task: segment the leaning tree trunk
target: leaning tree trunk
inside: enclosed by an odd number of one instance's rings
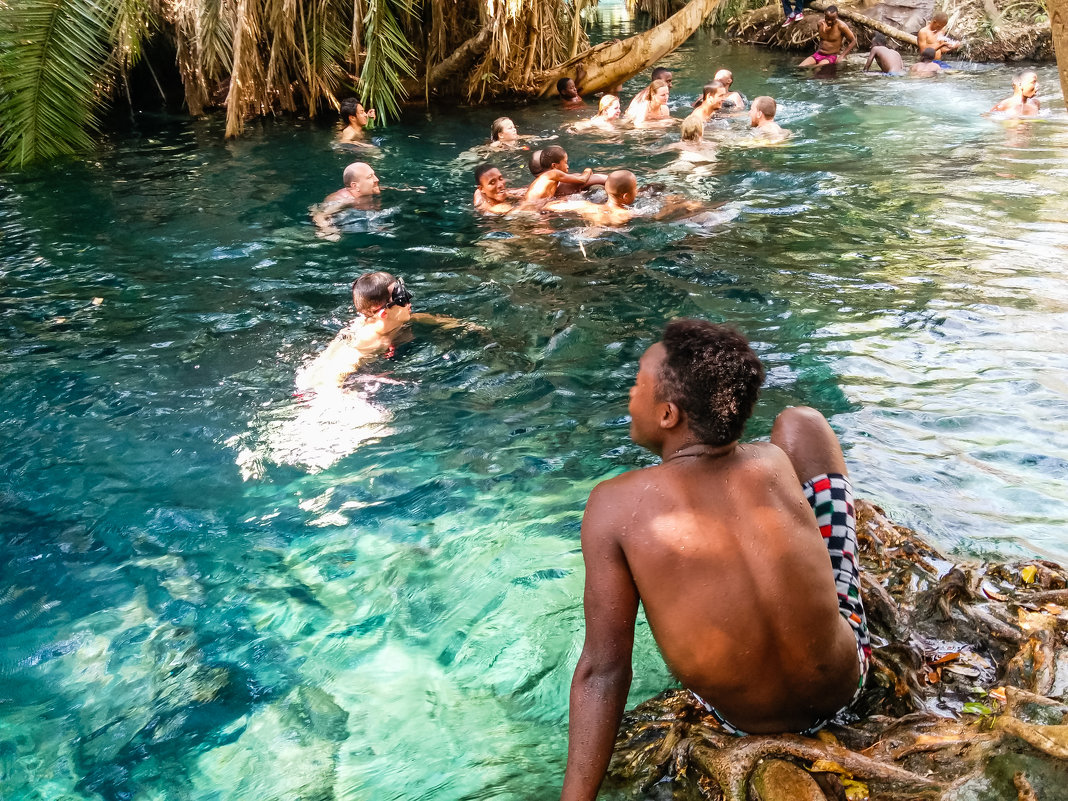
[[[1050,14],[1050,20],[1052,35],[1065,105],[1068,107],[1068,0],[1047,0]]]
[[[579,88],[582,93],[587,94],[609,89],[647,69],[663,56],[680,46],[694,33],[708,15],[713,12],[722,0],[691,0],[685,7],[659,25],[639,35],[620,41],[599,45],[538,76],[539,96],[545,96],[555,89],[556,82],[562,77],[583,76]]]

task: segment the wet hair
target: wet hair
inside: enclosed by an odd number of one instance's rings
[[[948,15],[943,11],[937,11],[933,13],[930,21],[933,22],[948,23]]]
[[[650,83],[646,90],[646,97],[647,101],[651,101],[652,98],[660,89],[668,86],[666,82],[660,79],[656,79]]]
[[[658,66],[653,69],[651,73],[651,81],[662,80],[664,75],[672,73],[672,71],[666,67]]]
[[[626,170],[616,170],[609,174],[605,183],[605,190],[607,194],[614,197],[629,192],[636,193],[637,189],[637,179],[633,172]]]
[[[835,5],[830,5],[825,10],[825,14],[829,13],[833,13],[838,14],[838,7]]]
[[[347,97],[340,103],[339,112],[343,120],[347,123],[349,117],[357,116],[358,110],[362,105],[357,97]]]
[[[598,113],[604,112],[613,102],[618,102],[618,98],[614,95],[610,94],[605,94],[600,98],[598,109]]]
[[[752,102],[752,108],[762,113],[766,118],[770,120],[774,119],[777,109],[776,101],[771,96],[762,96],[755,98]]]
[[[391,286],[397,281],[396,277],[389,273],[380,271],[367,273],[360,276],[352,285],[353,302],[357,312],[362,313],[380,308],[391,300]]]
[[[756,403],[765,374],[764,368],[745,337],[733,327],[692,319],[680,319],[667,324],[661,342],[666,352],[657,381],[656,400],[675,403],[685,415],[690,430],[705,444],[722,445],[739,439]]]
[[[563,147],[557,145],[553,145],[541,150],[540,157],[540,164],[543,171],[550,169],[555,164],[559,163],[567,158],[567,154]]]
[[[500,133],[503,128],[505,123],[512,121],[507,117],[499,117],[492,122],[490,131],[491,135],[491,141],[498,141]]]
[[[567,89],[567,84],[574,79],[567,77],[563,77],[558,80],[556,85],[557,91],[560,96],[564,96],[564,93]],[[577,84],[576,86],[576,95],[577,93]]]
[[[476,184],[481,184],[481,178],[491,170],[496,168],[496,165],[489,163],[484,163],[477,166],[474,171],[474,175]]]
[[[935,48],[928,47],[923,50],[920,54],[920,58],[921,62],[932,62],[935,60],[936,52]]]
[[[876,33],[872,39],[872,46],[888,46],[888,41],[885,35],[881,33]]]
[[[364,162],[353,162],[346,167],[343,173],[343,183],[346,188],[353,182],[359,179],[358,168],[363,167],[371,169],[369,165]]]
[[[542,173],[544,169],[541,164],[541,158],[542,150],[533,151],[528,161],[528,168],[533,176],[536,176]]]
[[[727,86],[718,80],[714,80],[703,87],[702,101],[710,94],[715,94],[717,90],[722,88],[726,90]]]
[[[698,112],[692,112],[683,122],[681,128],[681,137],[682,141],[695,142],[702,140],[704,129],[704,117]]]
[[[732,82],[733,78],[733,74],[730,70],[726,69],[721,69],[716,72],[714,76],[714,80],[722,82],[723,78],[725,78]]]

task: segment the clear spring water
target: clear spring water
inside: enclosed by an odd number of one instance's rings
[[[4,178],[0,184],[2,461],[0,476],[0,794],[5,799],[525,799],[557,793],[566,749],[566,690],[582,637],[579,523],[586,494],[596,481],[650,460],[627,441],[625,398],[639,356],[668,319],[685,314],[735,322],[750,335],[769,367],[769,382],[750,433],[763,436],[782,405],[803,402],[824,410],[842,435],[858,489],[959,555],[1068,557],[1068,282],[1068,126],[1053,68],[1039,69],[1048,113],[1019,124],[979,116],[1008,92],[1011,69],[997,66],[920,82],[843,72],[833,81],[794,73],[795,57],[724,45],[702,35],[664,61],[675,69],[677,113],[717,67],[732,66],[742,92],[777,96],[793,140],[783,148],[737,148],[743,122],[713,133],[724,142],[711,166],[680,172],[672,154],[654,155],[663,133],[563,137],[574,166],[625,167],[715,208],[701,225],[638,223],[618,232],[590,231],[571,220],[507,223],[472,216],[469,147],[485,140],[491,119],[508,112],[523,132],[551,135],[578,117],[548,102],[519,107],[418,111],[383,131],[373,163],[387,189],[375,220],[350,219],[339,242],[317,239],[306,209],[338,186],[347,155],[333,150],[327,123],[255,124],[244,139],[225,144],[220,122],[155,121],[82,162]],[[360,371],[349,410],[309,416],[292,399],[294,371],[349,319],[348,282],[370,268],[404,275],[420,309],[479,323],[485,332],[416,327],[414,341]],[[670,681],[645,630],[636,649],[634,702]],[[520,154],[497,158],[514,185],[524,179]]]

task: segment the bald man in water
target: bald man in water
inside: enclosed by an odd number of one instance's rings
[[[1037,98],[1038,84],[1037,74],[1032,71],[1025,71],[1017,74],[1013,80],[1013,95],[1001,101],[992,108],[990,112],[1001,112],[1013,115],[1024,116],[1030,116],[1040,113],[1040,102]]]
[[[629,403],[631,439],[660,457],[662,463],[602,481],[589,496],[580,539],[585,567],[585,640],[571,686],[568,757],[561,801],[593,801],[607,769],[632,678],[631,657],[639,602],[667,665],[703,710],[729,734],[813,733],[857,697],[866,675],[870,649],[862,603],[851,487],[840,445],[823,416],[813,408],[789,408],[776,418],[769,443],[740,443],[741,432],[756,402],[765,371],[744,337],[732,328],[696,320],[676,320],[642,356]]]
[[[319,231],[319,235],[331,239],[337,239],[341,233],[332,223],[333,216],[348,209],[360,209],[369,210],[375,207],[377,197],[380,193],[379,179],[370,165],[363,162],[355,162],[348,165],[343,172],[343,187],[327,196],[322,203],[312,207],[312,218]]]
[[[546,206],[546,209],[556,211],[568,211],[580,214],[590,222],[598,225],[616,227],[624,225],[632,219],[634,213],[631,207],[637,196],[637,178],[630,170],[617,170],[608,175],[604,185],[608,198],[606,203],[598,204],[587,201],[554,202]]]

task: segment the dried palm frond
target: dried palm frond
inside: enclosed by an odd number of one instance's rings
[[[109,55],[108,44],[114,29],[118,6],[116,0],[13,0],[0,6],[0,165],[20,166],[38,158],[48,159],[83,151],[92,145],[91,133],[97,126],[98,96]]]

